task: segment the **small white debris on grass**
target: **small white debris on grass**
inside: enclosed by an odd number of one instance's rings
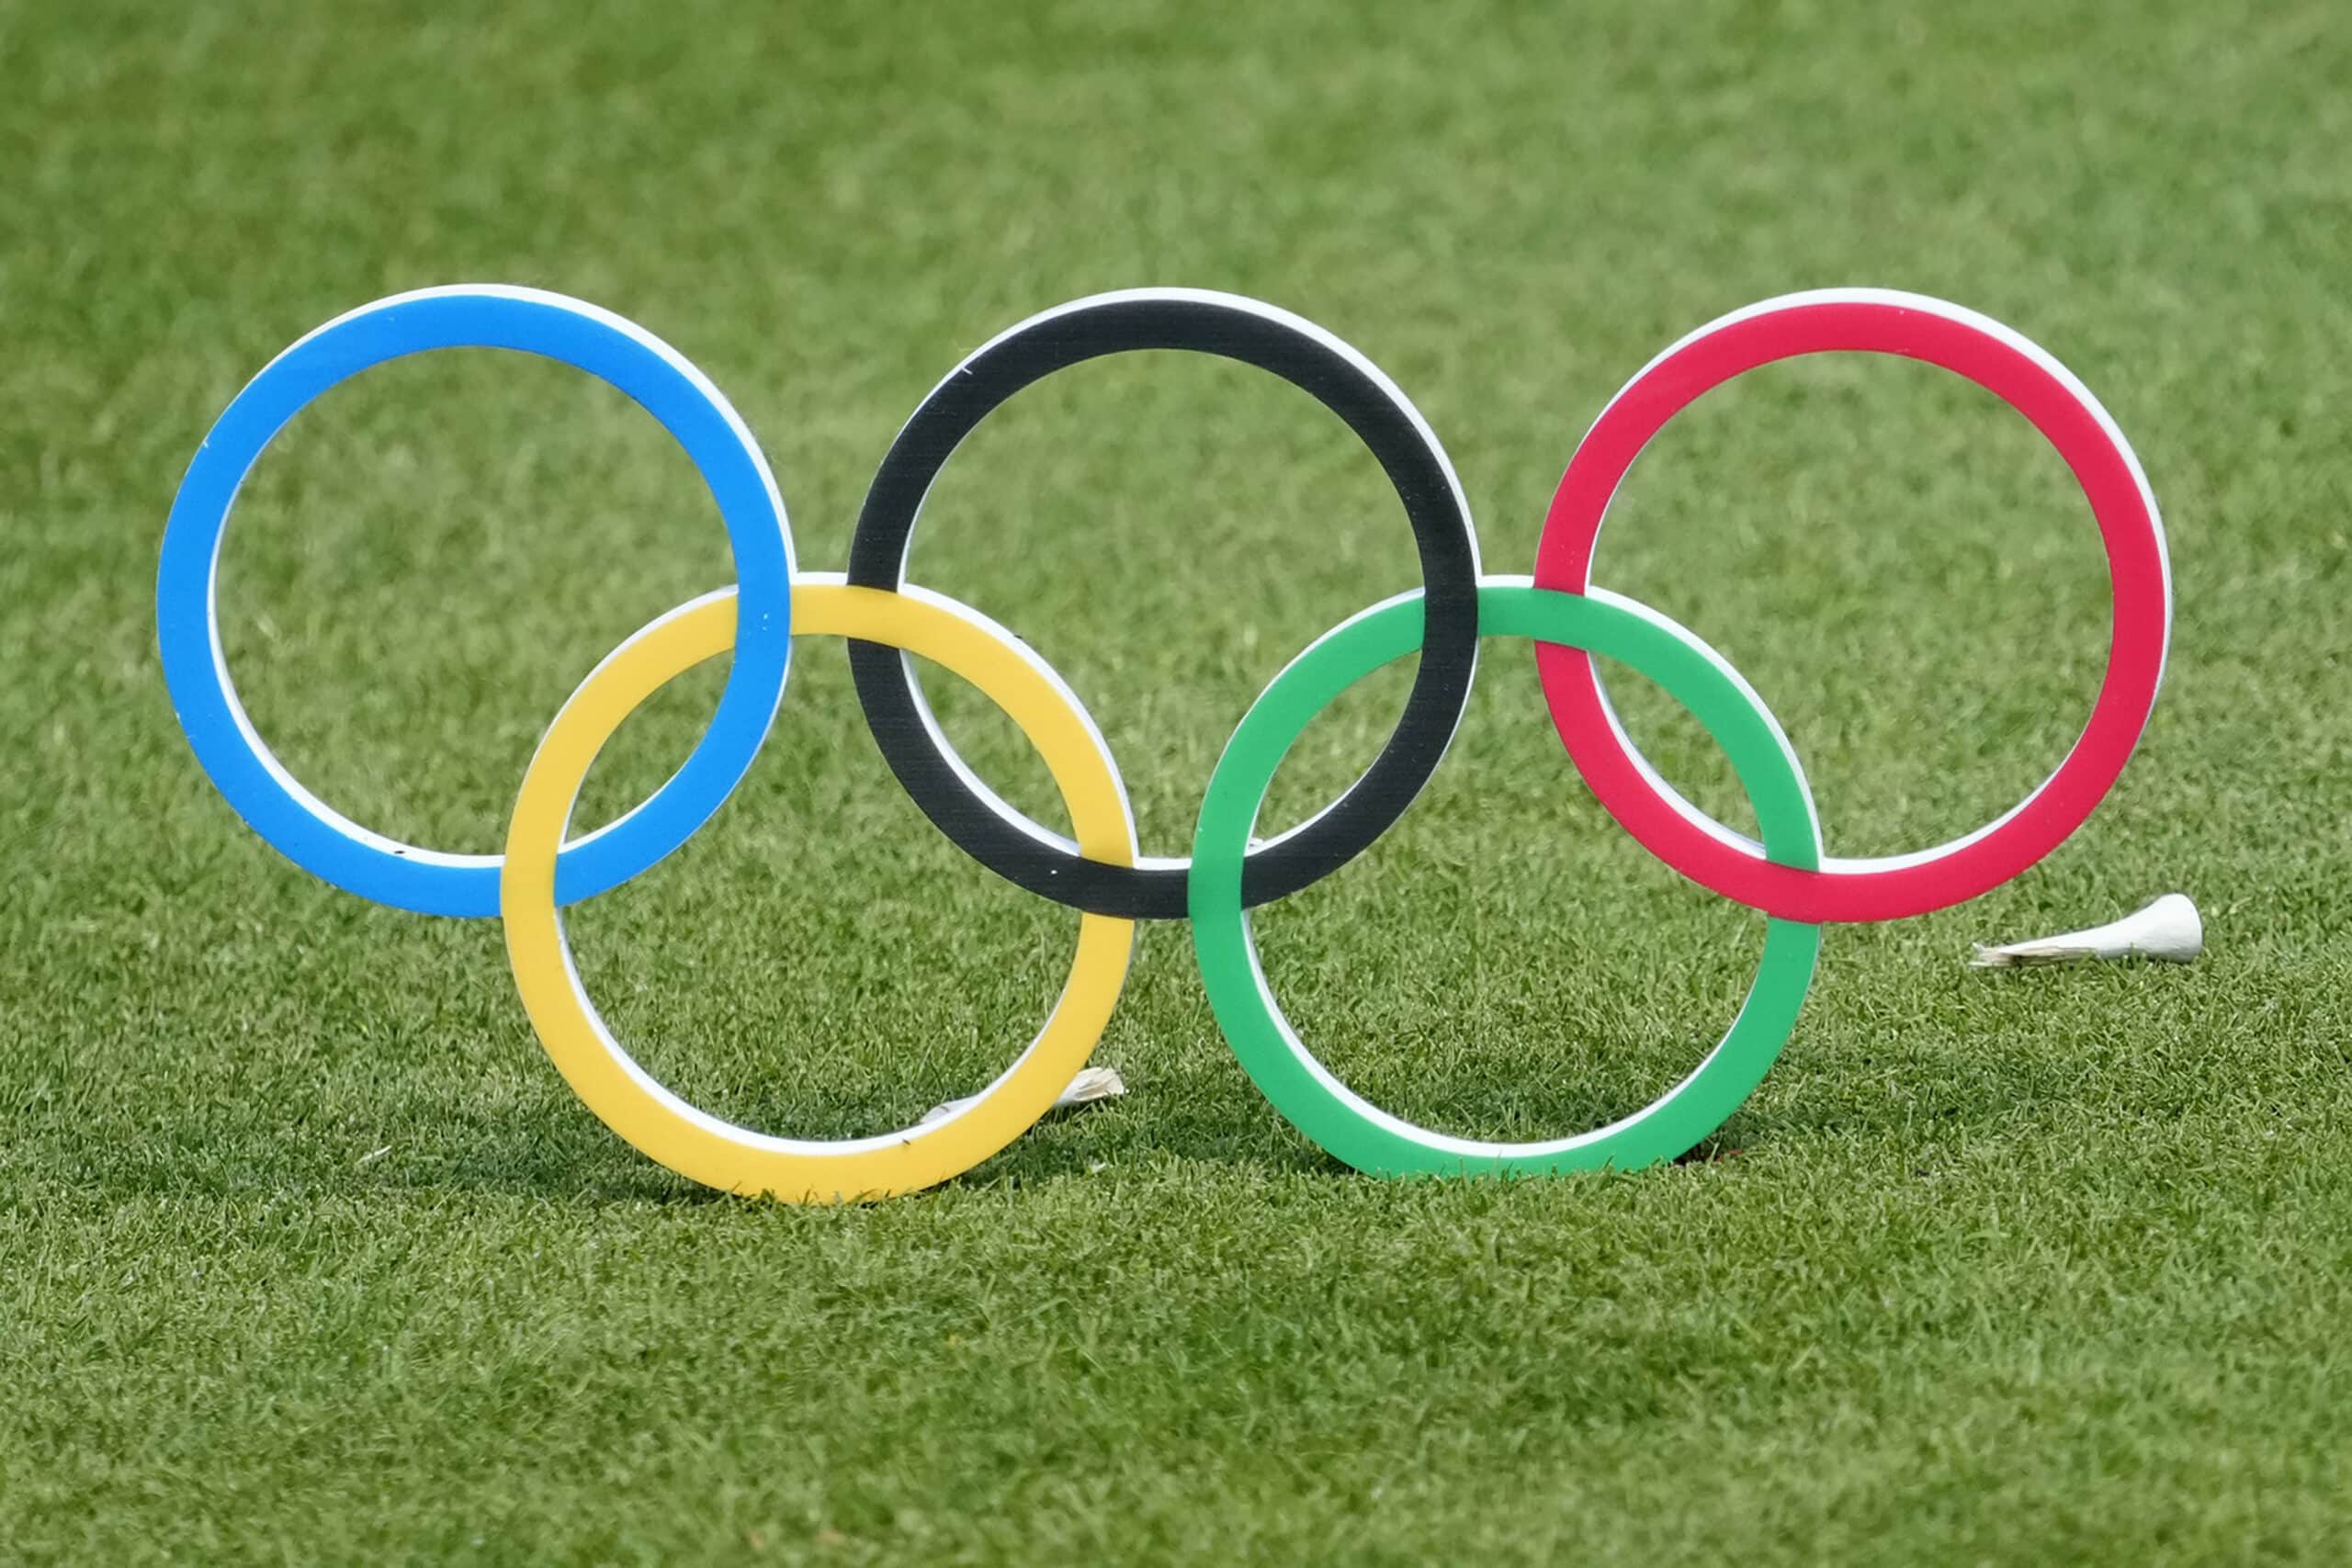
[[[386,1145],[379,1147],[363,1156],[356,1163],[359,1168],[367,1167],[388,1156],[392,1145]]]
[[[1051,1111],[1069,1111],[1123,1096],[1126,1093],[1126,1087],[1117,1069],[1105,1066],[1091,1066],[1081,1070],[1053,1103]],[[919,1124],[927,1125],[955,1113],[975,1101],[978,1096],[949,1101],[933,1108],[922,1117]]]
[[[2051,937],[1996,946],[1975,944],[1971,968],[2007,968],[2137,956],[2172,963],[2188,963],[2203,953],[2202,920],[2196,907],[2185,894],[2165,894],[2132,915],[2105,925]]]

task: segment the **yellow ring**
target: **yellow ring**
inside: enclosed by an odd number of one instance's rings
[[[1038,1119],[1090,1056],[1121,990],[1133,945],[1133,921],[1084,914],[1070,975],[1048,1021],[1027,1050],[964,1111],[938,1122],[874,1137],[830,1142],[786,1140],[740,1127],[694,1108],[658,1083],[612,1038],[575,971],[554,893],[556,863],[581,784],[596,754],[629,713],[671,679],[732,647],[737,617],[733,589],[684,604],[634,634],[602,662],[555,716],[526,771],[508,832],[500,891],[506,945],[517,988],[542,1045],[582,1100],[623,1139],[671,1169],[713,1188],[805,1203],[879,1198],[922,1189],[964,1172],[1003,1148]],[[1022,643],[973,609],[917,589],[888,591],[847,586],[836,576],[795,579],[791,626],[794,635],[835,635],[893,646],[935,661],[977,686],[1017,723],[1039,751],[1067,805],[1082,855],[1113,863],[1132,864],[1136,846],[1129,805],[1100,735],[1066,685]]]

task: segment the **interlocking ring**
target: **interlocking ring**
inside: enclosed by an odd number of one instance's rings
[[[512,971],[541,1043],[582,1100],[631,1145],[673,1169],[713,1187],[805,1202],[881,1197],[922,1188],[959,1173],[1001,1150],[1040,1117],[1092,1052],[1122,988],[1132,947],[1132,922],[1087,913],[1069,976],[1046,1024],[1021,1056],[979,1095],[943,1120],[877,1136],[820,1143],[773,1137],[729,1123],[690,1106],[652,1079],[609,1033],[575,971],[554,895],[558,850],[586,769],[623,720],[660,686],[732,645],[738,607],[734,591],[720,591],[673,612],[631,637],[601,664],[558,713],[527,769],[507,835],[501,894]],[[793,586],[795,626],[800,634],[856,637],[927,657],[970,682],[1016,722],[1039,750],[1063,797],[1084,852],[1110,864],[1133,859],[1136,836],[1125,792],[1093,723],[1045,661],[978,612],[918,590],[892,592],[845,586],[839,578],[806,577]]]
[[[1791,1032],[1811,982],[1820,945],[1820,926],[1771,919],[1756,980],[1728,1032],[1690,1075],[1634,1115],[1577,1136],[1506,1145],[1423,1130],[1370,1104],[1330,1074],[1292,1031],[1261,969],[1239,895],[1242,852],[1276,766],[1307,724],[1354,682],[1417,649],[1422,633],[1419,594],[1408,594],[1376,606],[1326,634],[1281,673],[1247,713],[1212,774],[1196,836],[1190,907],[1199,969],[1222,1031],[1259,1088],[1284,1116],[1328,1151],[1363,1170],[1398,1175],[1473,1172],[1534,1174],[1650,1164],[1683,1154],[1723,1122],[1761,1080]],[[1769,851],[1780,863],[1809,868],[1821,859],[1818,820],[1796,756],[1766,707],[1726,661],[1683,628],[1648,608],[1599,591],[1577,596],[1536,590],[1528,580],[1489,579],[1480,589],[1481,631],[1604,654],[1649,677],[1689,709],[1724,750],[1754,804]]]
[[[516,987],[546,1051],[590,1109],[639,1150],[694,1180],[800,1202],[881,1197],[946,1180],[1002,1148],[1040,1115],[1098,1040],[1124,981],[1135,919],[1190,917],[1204,985],[1236,1055],[1275,1108],[1335,1156],[1378,1175],[1629,1168],[1678,1156],[1714,1129],[1751,1093],[1788,1037],[1814,974],[1822,920],[1883,919],[1959,900],[2016,874],[2080,825],[2136,741],[2161,675],[2171,608],[2161,525],[2131,448],[2086,389],[2039,349],[1996,323],[1937,301],[1866,290],[1787,297],[1728,317],[1668,350],[1612,401],[1578,449],[1552,507],[1534,579],[1481,579],[1466,504],[1441,446],[1403,394],[1364,358],[1311,323],[1255,301],[1191,290],[1142,290],[1080,300],[1025,321],[973,354],[923,401],[876,472],[844,576],[795,576],[782,502],[757,445],[717,389],[660,340],[595,307],[531,289],[463,287],[398,296],[334,320],[275,359],[222,413],[175,499],[158,573],[158,623],[168,687],[200,763],[237,810],[282,853],[338,886],[404,909],[503,917]],[[1828,860],[1799,761],[1764,703],[1717,653],[1660,613],[1586,584],[1592,543],[1611,494],[1650,434],[1706,388],[1774,357],[1839,348],[1912,355],[1961,371],[2018,406],[2068,457],[2106,534],[2118,591],[2113,659],[2091,726],[2052,781],[1998,823],[1945,849],[1883,863]],[[720,503],[740,581],[661,617],[609,654],[558,713],[527,769],[501,857],[445,855],[396,843],[349,822],[297,784],[255,735],[228,680],[211,598],[220,545],[235,490],[270,437],[311,398],[360,369],[408,353],[463,344],[524,349],[585,368],[636,398],[684,445]],[[1211,774],[1190,860],[1140,860],[1125,792],[1099,730],[1067,684],[1024,644],[976,610],[902,581],[922,496],[955,446],[1002,400],[1055,369],[1101,355],[1148,347],[1216,353],[1276,372],[1325,401],[1371,446],[1401,495],[1420,551],[1426,585],[1363,612],[1312,643],[1252,704]],[[1598,1130],[1544,1143],[1503,1145],[1429,1132],[1367,1103],[1322,1066],[1284,1020],[1259,965],[1247,910],[1309,885],[1363,852],[1404,811],[1438,765],[1464,710],[1482,635],[1534,639],[1555,725],[1611,814],[1678,870],[1773,916],[1757,977],[1735,1023],[1690,1075],[1642,1111]],[[1013,882],[1084,911],[1070,978],[1041,1032],[984,1092],[942,1121],[874,1137],[814,1143],[756,1134],[694,1108],[654,1081],[609,1032],[580,982],[563,933],[561,906],[627,881],[689,837],[741,780],[779,705],[794,633],[849,637],[859,699],[893,771],[933,820],[969,854]],[[1250,836],[1272,773],[1317,712],[1360,677],[1418,649],[1421,667],[1397,730],[1364,775],[1320,815],[1261,847]],[[733,649],[719,712],[687,762],[645,804],[599,832],[564,841],[580,782],[604,743],[636,705],[685,669]],[[1716,736],[1754,802],[1763,842],[1748,843],[1674,795],[1626,740],[1590,668],[1596,651],[1653,677]],[[1078,837],[1066,841],[1020,814],[977,779],[939,733],[904,656],[929,657],[975,682],[1030,735],[1062,794]]]
[[[1253,850],[1244,881],[1244,900],[1252,906],[1297,892],[1349,863],[1392,826],[1434,773],[1465,709],[1476,657],[1477,550],[1467,505],[1449,460],[1424,419],[1391,380],[1345,343],[1290,312],[1238,297],[1194,290],[1149,289],[1095,296],[1032,317],[986,344],[944,378],[901,430],[874,477],[854,536],[847,580],[867,587],[899,588],[923,499],[955,447],[999,404],[1056,370],[1109,354],[1148,349],[1189,350],[1228,357],[1273,373],[1307,391],[1341,418],[1374,455],[1403,501],[1425,577],[1426,647],[1395,731],[1363,775],[1326,809]],[[910,660],[873,645],[853,645],[850,661],[870,729],[899,781],[938,828],[974,858],[1025,889],[1082,909],[1148,919],[1182,919],[1186,908],[1186,861],[1156,858],[1116,868],[1083,859],[1070,843],[998,796],[962,761],[934,720]]]
[[[395,358],[440,347],[478,346],[525,351],[585,370],[629,395],[662,423],[694,460],[721,511],[744,599],[754,606],[709,727],[680,770],[639,807],[564,849],[559,895],[571,902],[623,884],[683,844],[733,791],[757,753],[782,695],[788,657],[792,554],[784,507],[765,458],[733,407],[683,355],[630,321],[582,301],[528,288],[471,286],[425,289],[381,299],[328,322],[285,350],[238,394],[209,431],[180,486],[166,525],[158,575],[157,622],[163,669],[175,714],[207,774],[249,825],[287,857],[326,881],[376,901],[421,913],[481,917],[498,912],[498,857],[448,853],[401,843],[355,824],[306,790],[269,750],[250,722],[230,680],[214,605],[219,551],[235,494],[266,444],[309,402],[357,372]]]
[[[2173,604],[2165,542],[2155,502],[2135,454],[2110,416],[2086,387],[2044,350],[1991,319],[1941,301],[1891,290],[1841,289],[1785,296],[1723,317],[1671,345],[1617,393],[1576,450],[1549,508],[1533,579],[1542,587],[1585,592],[1598,536],[1611,497],[1642,448],[1672,416],[1705,392],[1745,371],[1784,358],[1838,350],[1915,357],[1961,374],[2019,411],[2062,455],[2088,500],[2104,539],[2115,592],[2109,667],[2088,724],[2053,775],[1995,823],[1932,850],[1870,859],[1826,859],[1817,868],[1774,863],[1758,844],[1714,821],[1665,782],[1624,733],[1586,652],[1555,644],[1538,645],[1537,664],[1555,723],[1571,758],[1611,815],[1657,857],[1716,893],[1784,919],[1865,922],[1907,917],[1965,901],[2011,879],[2047,855],[2087,818],[2119,776],[2153,712],[2167,653]]]

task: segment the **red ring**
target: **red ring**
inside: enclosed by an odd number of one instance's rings
[[[1840,290],[1787,296],[1727,316],[1682,340],[1647,366],[1611,400],[1575,451],[1547,513],[1532,578],[1536,587],[1582,593],[1609,502],[1642,448],[1678,411],[1739,373],[1785,358],[1833,350],[1888,354],[1928,362],[1964,376],[2019,411],[2061,454],[2085,493],[2103,536],[2114,592],[2109,661],[2089,721],[2052,776],[2002,819],[1937,850],[1875,862],[1826,862],[1819,871],[1772,865],[1756,845],[1713,824],[1652,776],[1615,722],[1590,658],[1581,650],[1539,642],[1535,652],[1548,707],[1571,759],[1606,809],[1639,843],[1686,876],[1727,897],[1784,919],[1857,922],[1902,918],[1960,903],[2009,880],[2049,853],[2086,819],[2119,776],[2150,716],[2163,673],[2171,622],[2171,590],[2162,524],[2140,466],[2120,432],[2087,389],[2045,352],[1998,323],[1944,302],[1888,290]]]

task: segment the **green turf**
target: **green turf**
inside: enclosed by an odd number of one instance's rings
[[[0,0],[0,1559],[1620,1562],[2338,1560],[2352,1515],[2352,489],[2343,364],[2352,335],[2352,35],[2332,1],[1574,6],[782,7],[532,4],[421,25],[404,6],[171,7]],[[285,342],[379,292],[477,277],[562,288],[644,321],[728,389],[776,464],[805,566],[840,567],[864,483],[899,423],[956,357],[1023,313],[1091,290],[1158,281],[1236,288],[1303,310],[1387,367],[1450,445],[1496,571],[1527,570],[1548,492],[1585,422],[1662,344],[1722,310],[1792,288],[1873,283],[1946,295],[2010,321],[2069,362],[2131,432],[2169,516],[2181,613],[2163,706],[2116,795],[2043,867],[1969,908],[1829,937],[1816,990],[1778,1070],[1699,1157],[1655,1172],[1545,1183],[1385,1186],[1337,1168],[1272,1114],[1216,1038],[1180,929],[1151,929],[1101,1053],[1133,1087],[936,1192],[868,1210],[804,1213],[707,1195],[633,1153],[576,1104],[527,1032],[495,930],[379,911],[309,880],[236,824],[174,728],[154,655],[151,573],[171,491],[213,414]],[[2064,751],[2098,680],[2107,597],[2096,536],[2058,459],[1974,389],[1917,366],[1838,360],[1775,367],[1707,400],[1658,440],[1622,494],[1598,577],[1691,623],[1766,694],[1804,756],[1835,852],[1911,848],[2001,810]],[[464,353],[387,367],[324,399],[261,462],[225,555],[230,654],[257,722],[303,779],[371,825],[454,848],[492,849],[537,731],[591,664],[639,622],[729,576],[721,531],[686,462],[620,397],[548,366]],[[1159,852],[1181,849],[1216,750],[1254,692],[1324,627],[1415,580],[1402,513],[1346,432],[1297,394],[1229,365],[1153,355],[1086,366],[1033,389],[976,436],[933,494],[917,572],[1032,638],[1099,716]],[[1497,646],[1446,770],[1374,853],[1258,921],[1268,966],[1301,1031],[1364,1092],[1456,1133],[1532,1137],[1623,1114],[1688,1069],[1733,1013],[1763,924],[1657,867],[1600,817],[1556,750],[1523,645]],[[1074,922],[966,863],[898,792],[862,731],[838,646],[808,645],[763,760],[709,830],[571,922],[583,972],[618,1030],[682,1093],[773,1131],[876,1132],[995,1072],[1053,997]],[[2196,967],[1973,976],[1966,942],[2102,919],[2176,886],[2203,905],[2212,950]],[[1299,818],[1369,758],[1405,689],[1394,670],[1318,721],[1280,778],[1268,822]],[[718,689],[702,671],[633,720],[590,784],[589,816],[624,808],[684,754]],[[1701,798],[1738,812],[1702,737],[1628,682],[1629,722]],[[1016,736],[941,678],[950,728],[1009,794],[1046,795]]]

